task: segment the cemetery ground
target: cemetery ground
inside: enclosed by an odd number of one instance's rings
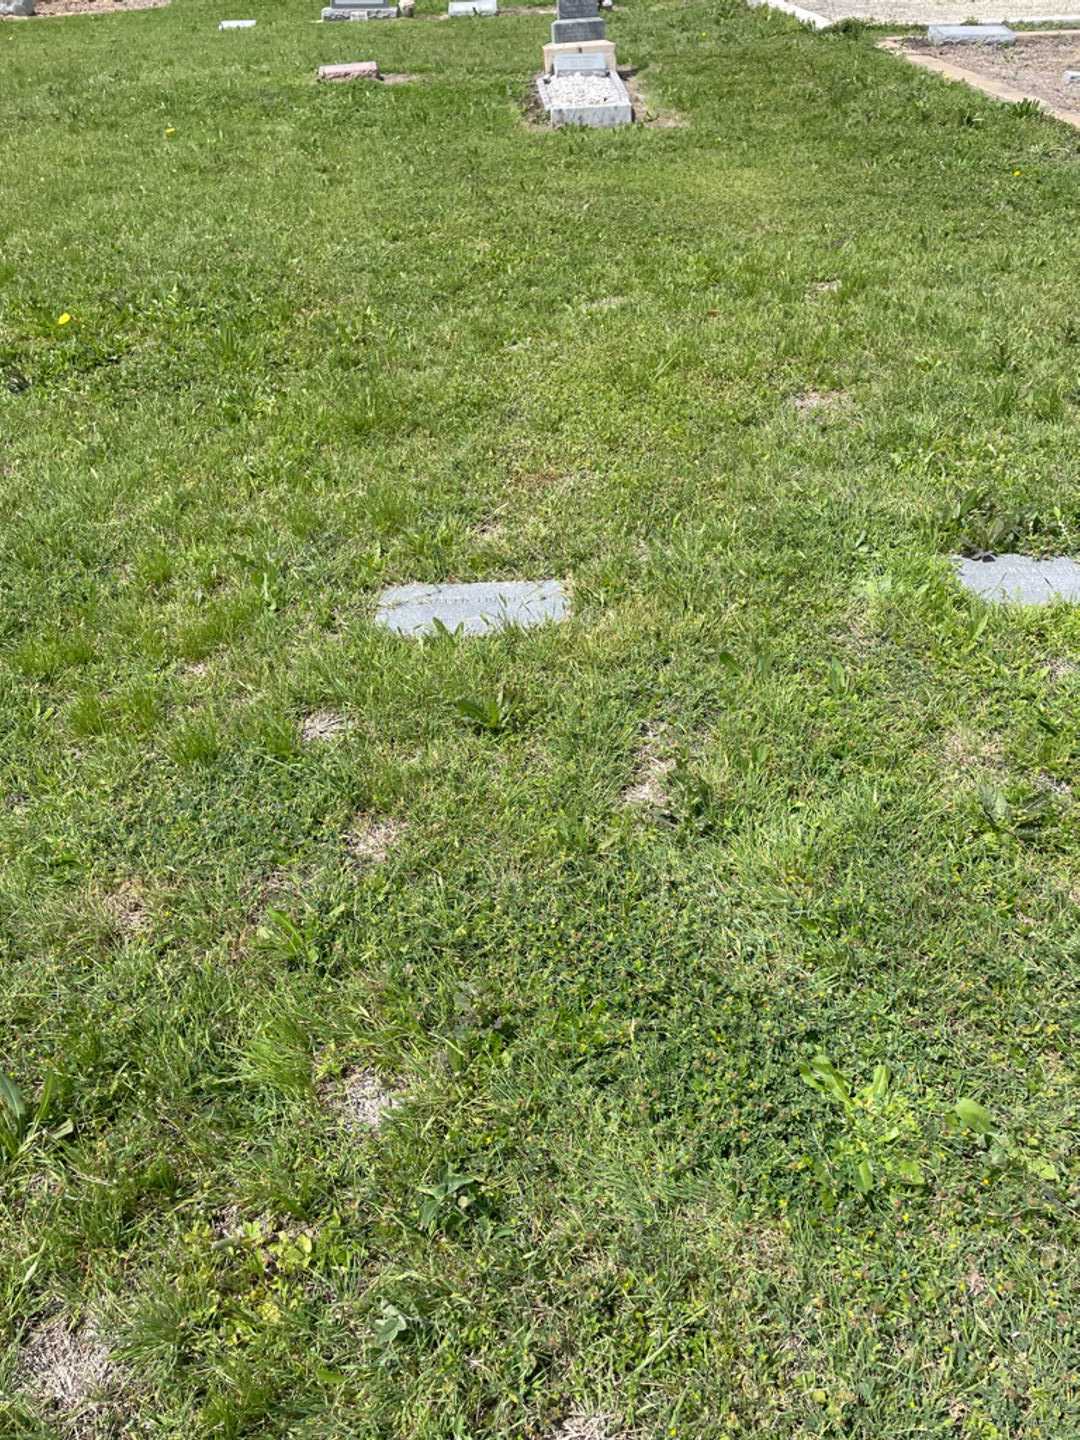
[[[135,14],[0,26],[6,236],[0,269],[0,671],[0,1069],[0,1432],[15,1437],[836,1437],[1060,1440],[1076,1434],[1076,931],[1080,884],[1080,620],[1074,607],[988,608],[958,587],[947,556],[960,550],[1078,554],[1077,132],[902,64],[856,28],[824,35],[730,3],[629,4],[608,18],[620,59],[680,126],[542,135],[521,120],[550,16],[317,26],[317,5],[259,3],[256,30],[218,34],[222,4],[179,0]],[[566,584],[573,608],[562,624],[473,638],[402,639],[371,623],[384,585],[551,576]],[[317,85],[317,65],[369,58],[412,83]]]

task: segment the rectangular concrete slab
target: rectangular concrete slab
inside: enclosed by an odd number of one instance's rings
[[[602,19],[586,19],[584,20],[557,20],[552,23],[551,35],[552,43],[577,43],[590,40],[600,40],[605,38],[605,25]]]
[[[485,17],[492,17],[498,14],[497,0],[450,0],[447,13],[452,18],[465,18],[474,16]]]
[[[557,56],[565,54],[575,54],[596,53],[605,56],[608,71],[614,71],[616,67],[614,42],[605,39],[601,40],[574,43],[548,44],[543,47],[544,72],[548,74],[553,73],[554,60]]]
[[[1080,564],[1068,557],[1038,559],[1023,555],[1006,553],[985,560],[958,556],[952,557],[952,562],[962,584],[971,592],[985,600],[1030,605],[1041,605],[1057,601],[1080,602]]]
[[[255,27],[257,21],[253,19],[241,19],[237,20],[221,20],[218,27],[220,31],[251,28]]]
[[[471,635],[484,635],[513,626],[529,628],[551,621],[562,621],[569,613],[569,599],[560,581],[551,579],[540,581],[485,582],[457,584],[414,584],[388,588],[379,597],[375,619],[377,624],[403,636],[427,635],[435,632],[440,624],[450,631]]]
[[[398,18],[399,12],[396,7],[391,7],[359,9],[348,9],[328,7],[321,11],[321,20],[326,21],[353,21],[386,20]]]
[[[590,74],[603,76],[608,73],[608,63],[605,55],[595,52],[558,55],[554,59],[553,74],[557,76],[571,74]]]
[[[928,40],[931,45],[972,45],[1010,45],[1015,43],[1016,35],[1008,26],[991,24],[965,25],[933,24],[928,27]]]

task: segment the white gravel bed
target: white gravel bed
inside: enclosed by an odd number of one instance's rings
[[[574,108],[625,103],[626,91],[618,77],[610,75],[571,74],[557,76],[541,77],[539,84],[540,94],[547,108]]]

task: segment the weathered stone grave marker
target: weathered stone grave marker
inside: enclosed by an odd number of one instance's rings
[[[1006,553],[983,559],[956,556],[951,559],[963,587],[985,600],[1030,605],[1048,604],[1056,600],[1080,602],[1080,564],[1068,557],[1038,559],[1024,555]]]
[[[398,17],[399,12],[396,4],[389,5],[383,0],[332,0],[332,3],[321,11],[321,19],[325,21],[332,20],[359,20],[392,19]]]
[[[318,79],[324,81],[349,81],[357,79],[379,80],[378,62],[373,61],[361,62],[320,66],[317,73]]]
[[[404,636],[433,634],[439,626],[468,635],[483,635],[512,626],[530,628],[547,622],[564,620],[569,612],[569,599],[560,581],[551,579],[539,581],[487,582],[451,584],[413,584],[388,588],[380,594],[375,618],[378,625]]]
[[[255,19],[240,19],[238,20],[223,20],[219,22],[219,31],[253,28],[257,25]]]
[[[968,25],[946,24],[933,24],[928,27],[928,40],[931,45],[1013,45],[1016,40],[1016,34],[1005,25],[995,24],[976,24]]]
[[[452,18],[479,17],[492,17],[498,14],[497,0],[450,0],[448,7],[448,16]]]

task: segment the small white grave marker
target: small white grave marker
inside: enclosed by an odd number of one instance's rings
[[[253,28],[256,26],[256,20],[252,19],[239,19],[235,20],[221,20],[218,27],[219,31]]]
[[[413,636],[435,633],[439,625],[469,635],[483,635],[512,626],[530,628],[547,622],[564,620],[569,612],[569,600],[559,580],[490,582],[456,584],[413,584],[385,589],[380,595],[375,619],[377,624],[400,635]]]
[[[966,45],[1013,45],[1016,40],[1016,33],[1003,24],[975,24],[969,25],[947,24],[931,24],[928,28],[928,40],[931,45],[948,45],[953,44]]]

